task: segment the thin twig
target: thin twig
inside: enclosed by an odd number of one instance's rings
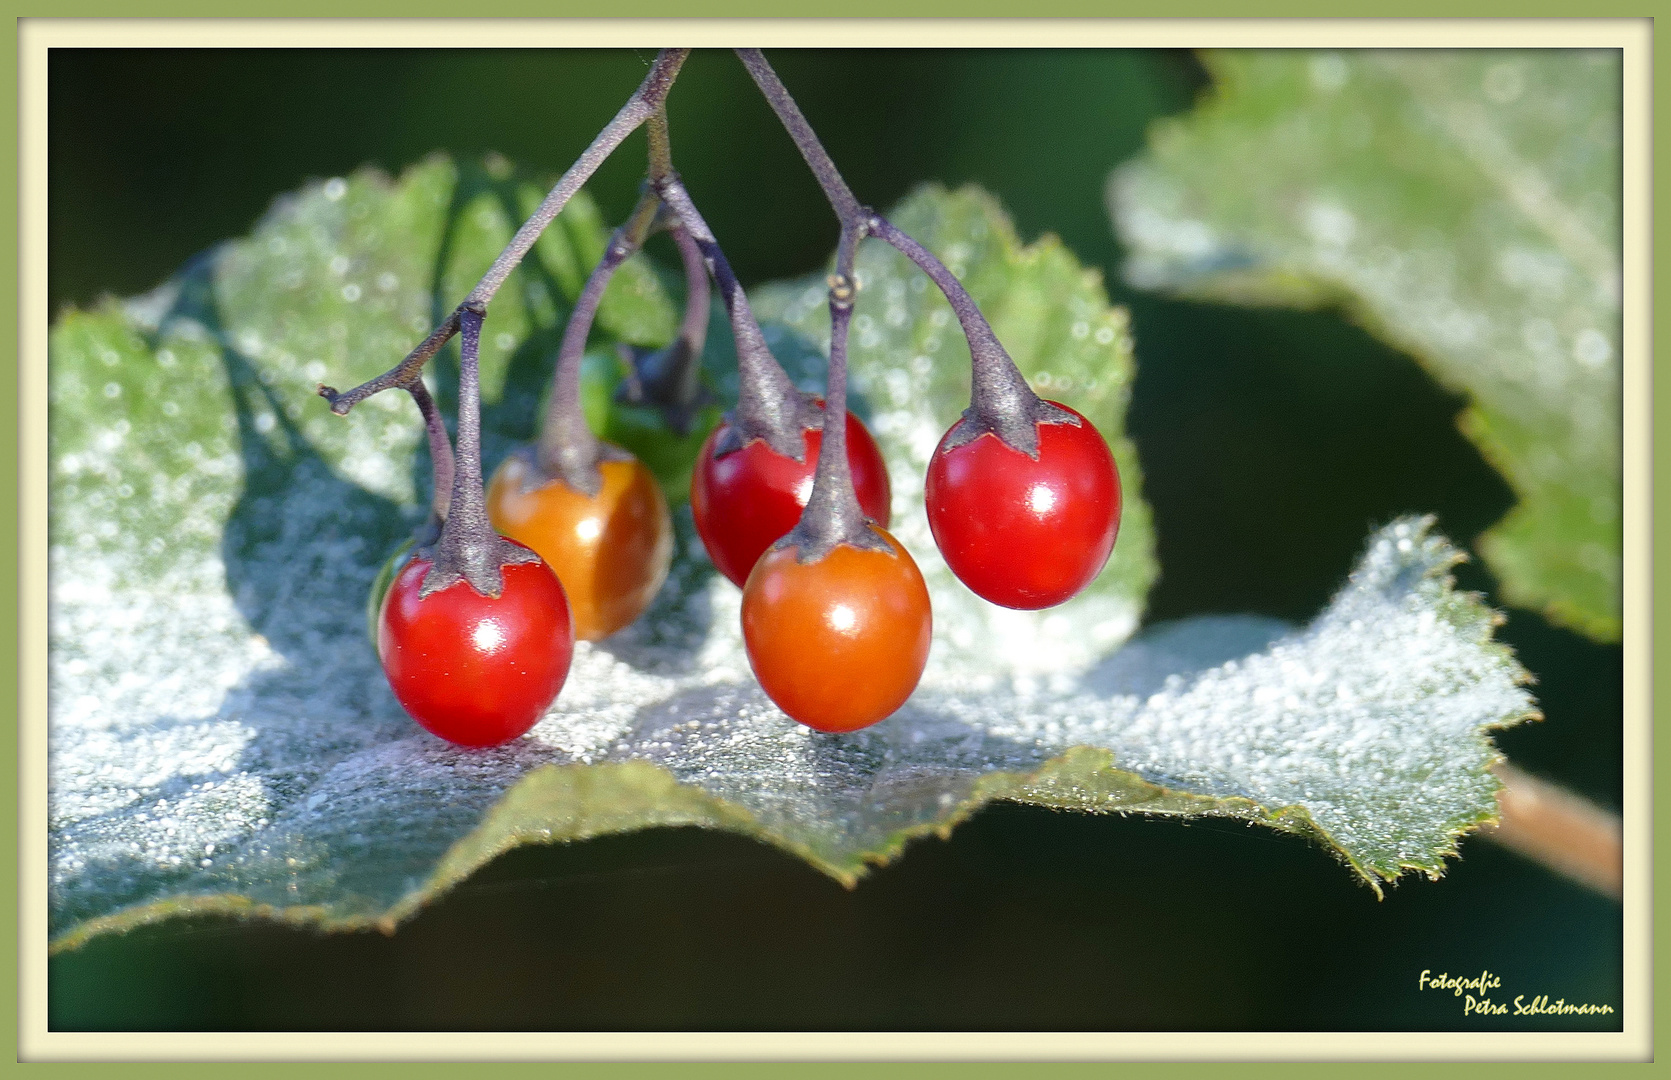
[[[317,392],[327,400],[332,411],[338,415],[345,415],[358,403],[375,394],[394,387],[410,387],[413,382],[421,377],[421,368],[459,331],[460,308],[453,312],[398,364],[377,377],[346,392],[340,393],[330,386],[320,385]]]
[[[669,130],[664,96],[646,122],[647,143],[648,147],[647,179],[653,184],[673,174]]]
[[[1620,817],[1557,785],[1532,776],[1504,762],[1492,770],[1504,786],[1498,793],[1499,823],[1482,829],[1480,834],[1612,899],[1621,899],[1623,888],[1622,823]]]
[[[957,317],[970,348],[972,369],[971,408],[950,434],[946,444],[948,451],[988,432],[1036,460],[1038,423],[1078,424],[1073,415],[1037,398],[963,285],[932,252],[878,214],[858,202],[784,85],[758,49],[737,49],[737,55],[784,126],[817,179],[840,222],[843,235],[852,234],[855,243],[866,236],[876,236],[905,254],[928,275],[947,299]]]
[[[562,177],[520,228],[462,303],[415,349],[395,367],[372,380],[343,394],[328,386],[318,388],[336,414],[343,415],[367,397],[395,386],[408,386],[424,366],[459,329],[461,313],[470,307],[483,310],[540,236],[608,156],[638,127],[658,113],[688,53],[689,49],[668,49],[660,51],[641,85]]]
[[[856,223],[865,211],[853,194],[784,85],[758,49],[737,49],[735,52],[796,144],[845,228]]]
[[[658,113],[689,51],[684,48],[660,51],[641,86],[563,176],[513,238],[464,301],[485,306],[543,232],[602,163],[635,129]]]

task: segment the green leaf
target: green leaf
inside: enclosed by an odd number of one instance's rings
[[[1119,651],[1154,568],[1133,470],[1122,558],[1091,602],[1044,617],[987,611],[941,576],[931,586],[940,634],[922,688],[896,717],[856,735],[831,739],[788,722],[754,685],[740,639],[738,591],[708,565],[683,512],[674,573],[647,617],[605,643],[579,646],[562,697],[529,736],[493,751],[461,751],[422,732],[400,712],[364,634],[364,600],[381,563],[420,518],[426,458],[415,408],[387,394],[339,419],[311,391],[318,378],[347,384],[393,362],[427,331],[434,279],[466,284],[507,234],[509,218],[459,210],[470,172],[434,160],[393,183],[369,173],[311,188],[279,205],[248,239],[230,243],[149,297],[65,316],[51,334],[50,912],[54,949],[179,913],[224,912],[336,929],[395,924],[505,849],[655,826],[721,827],[774,844],[849,885],[917,837],[945,832],[993,798],[1085,811],[1230,816],[1313,837],[1375,887],[1411,868],[1438,874],[1458,835],[1494,813],[1490,730],[1531,713],[1520,668],[1490,637],[1493,614],[1448,584],[1454,552],[1416,520],[1377,533],[1354,579],[1307,630],[1249,618],[1204,618],[1154,629]],[[1042,365],[1128,456],[1119,425],[1131,358],[1098,284],[1053,242],[1022,249],[990,198],[925,192],[895,217],[948,255],[992,306],[1001,335],[1040,383]],[[963,362],[935,305],[868,251],[856,356],[899,490],[960,406]],[[491,353],[500,391],[487,407],[502,448],[542,390],[552,321],[525,299],[545,273],[535,266],[493,308],[487,327],[524,326],[530,336]],[[792,370],[804,376],[810,356],[789,352],[817,323],[790,310],[808,291],[797,285],[760,299],[792,324],[771,330]],[[1023,647],[1031,633],[1092,635],[1113,620],[1100,650],[1076,641],[1053,658]],[[571,282],[551,271],[551,314]],[[902,534],[921,510],[900,506]]]
[[[1223,52],[1206,56],[1217,85],[1195,112],[1155,127],[1147,155],[1117,171],[1108,188],[1115,221],[1130,253],[1125,275],[1134,285],[1229,302],[1307,306],[1340,302],[1370,330],[1413,355],[1443,384],[1470,397],[1461,428],[1511,484],[1519,504],[1479,542],[1508,599],[1602,640],[1618,640],[1621,614],[1621,76],[1617,52],[1448,50],[1351,52]]]

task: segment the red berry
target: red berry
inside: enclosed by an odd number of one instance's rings
[[[1119,477],[1112,455],[1096,428],[1075,411],[1052,402],[1080,419],[1080,425],[1038,423],[1038,461],[987,433],[951,451],[937,448],[926,471],[925,498],[930,529],[948,566],[972,591],[993,603],[1010,608],[1032,610],[1060,604],[1083,589],[1103,569],[1115,541],[1122,507]]]
[[[874,529],[892,548],[890,553],[839,545],[815,562],[800,564],[794,546],[770,551],[756,563],[744,589],[741,624],[752,669],[765,692],[791,719],[823,732],[847,732],[871,725],[894,713],[918,686],[929,652],[932,623],[928,591],[918,567],[902,546],[881,528]]]
[[[415,558],[400,571],[385,598],[379,623],[378,650],[392,690],[406,711],[429,732],[458,745],[476,747],[497,745],[518,737],[534,725],[556,697],[566,678],[572,657],[574,637],[570,610],[559,581],[543,561],[503,565],[503,590],[498,598],[485,597],[463,580],[420,600],[419,589],[432,562]]]
[[[767,548],[795,527],[811,494],[822,435],[820,430],[804,430],[804,457],[799,462],[777,453],[762,439],[751,440],[744,447],[716,459],[712,448],[730,427],[724,422],[703,443],[692,478],[691,501],[696,528],[718,570],[740,587]],[[884,528],[889,524],[891,495],[887,469],[880,452],[866,427],[849,411],[846,430],[849,465],[859,505],[865,515]]]

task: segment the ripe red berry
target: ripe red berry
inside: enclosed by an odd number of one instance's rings
[[[502,566],[503,588],[498,598],[484,596],[463,580],[420,599],[419,590],[432,562],[415,557],[398,573],[385,598],[379,623],[378,650],[392,690],[406,711],[429,732],[460,746],[481,747],[501,744],[522,735],[534,725],[556,697],[566,678],[572,657],[574,636],[569,606],[557,578],[543,562],[513,563]]]
[[[823,732],[847,732],[871,725],[894,713],[918,686],[929,652],[932,623],[928,591],[914,560],[889,533],[872,527],[892,548],[887,552],[838,545],[817,561],[800,564],[794,546],[768,551],[755,566],[743,590],[742,627],[752,669],[765,692],[792,719]]]
[[[723,422],[706,440],[699,454],[691,485],[691,502],[696,528],[715,566],[734,583],[743,587],[753,567],[767,548],[795,527],[810,497],[822,438],[821,430],[804,430],[804,456],[800,462],[780,454],[758,438],[716,460],[712,449],[730,428]],[[866,516],[884,528],[889,524],[891,492],[886,466],[873,438],[859,419],[848,412],[846,431],[849,467],[860,508]]]
[[[1081,420],[1078,425],[1038,423],[1038,460],[1034,460],[989,432],[947,452],[944,438],[931,459],[924,484],[927,515],[933,536],[949,567],[972,591],[993,603],[1010,608],[1032,610],[1060,604],[1084,588],[1103,568],[1115,542],[1121,511],[1120,481],[1112,455],[1096,428],[1077,412],[1052,402]]]

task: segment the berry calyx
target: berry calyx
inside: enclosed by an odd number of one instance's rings
[[[1054,402],[1048,404],[1072,417],[1075,423],[1037,423],[1033,457],[1010,445],[993,431],[953,444],[954,425],[931,458],[925,482],[925,501],[930,529],[949,568],[970,589],[988,601],[1008,608],[1033,610],[1057,605],[1081,591],[1105,566],[1117,536],[1121,507],[1121,487],[1113,456],[1092,423],[1073,410]]]
[[[581,401],[581,369],[586,342],[605,291],[616,270],[639,249],[657,219],[658,201],[653,192],[645,191],[626,222],[613,233],[601,259],[587,279],[571,313],[559,349],[547,405],[532,458],[544,480],[560,480],[576,491],[595,498],[602,485],[600,466],[609,461],[626,462],[634,460],[629,452],[599,440],[588,424]]]
[[[801,461],[779,453],[762,439],[755,439],[727,454],[717,454],[716,446],[732,437],[729,420],[712,432],[700,450],[692,476],[691,502],[696,529],[717,569],[741,588],[764,551],[794,527],[810,498],[823,437],[821,428],[803,429],[803,449]],[[871,434],[851,411],[846,418],[847,455],[855,493],[863,515],[886,529],[890,521],[891,492],[886,464]],[[823,401],[817,402],[822,417]]]
[[[463,580],[424,596],[423,584],[433,564],[421,555],[413,558],[396,576],[385,597],[379,619],[378,650],[389,684],[404,709],[427,731],[460,746],[479,747],[498,745],[525,734],[552,704],[567,678],[573,651],[572,621],[562,588],[548,567],[538,560],[508,564],[502,568],[502,589],[497,596],[484,596]]]
[[[579,491],[559,479],[546,479],[526,452],[510,454],[495,472],[486,491],[488,516],[496,530],[536,551],[561,581],[573,614],[575,637],[592,642],[609,636],[632,622],[648,607],[667,577],[673,555],[673,527],[667,503],[653,474],[638,460],[599,462],[600,487],[594,495]]]
[[[814,562],[801,563],[796,546],[780,546],[766,553],[754,567],[743,589],[742,628],[751,666],[766,695],[794,720],[823,732],[848,732],[874,724],[895,712],[917,687],[929,654],[932,626],[929,596],[921,572],[904,548],[884,530],[873,525],[870,531],[886,545],[885,550],[839,545]]]

